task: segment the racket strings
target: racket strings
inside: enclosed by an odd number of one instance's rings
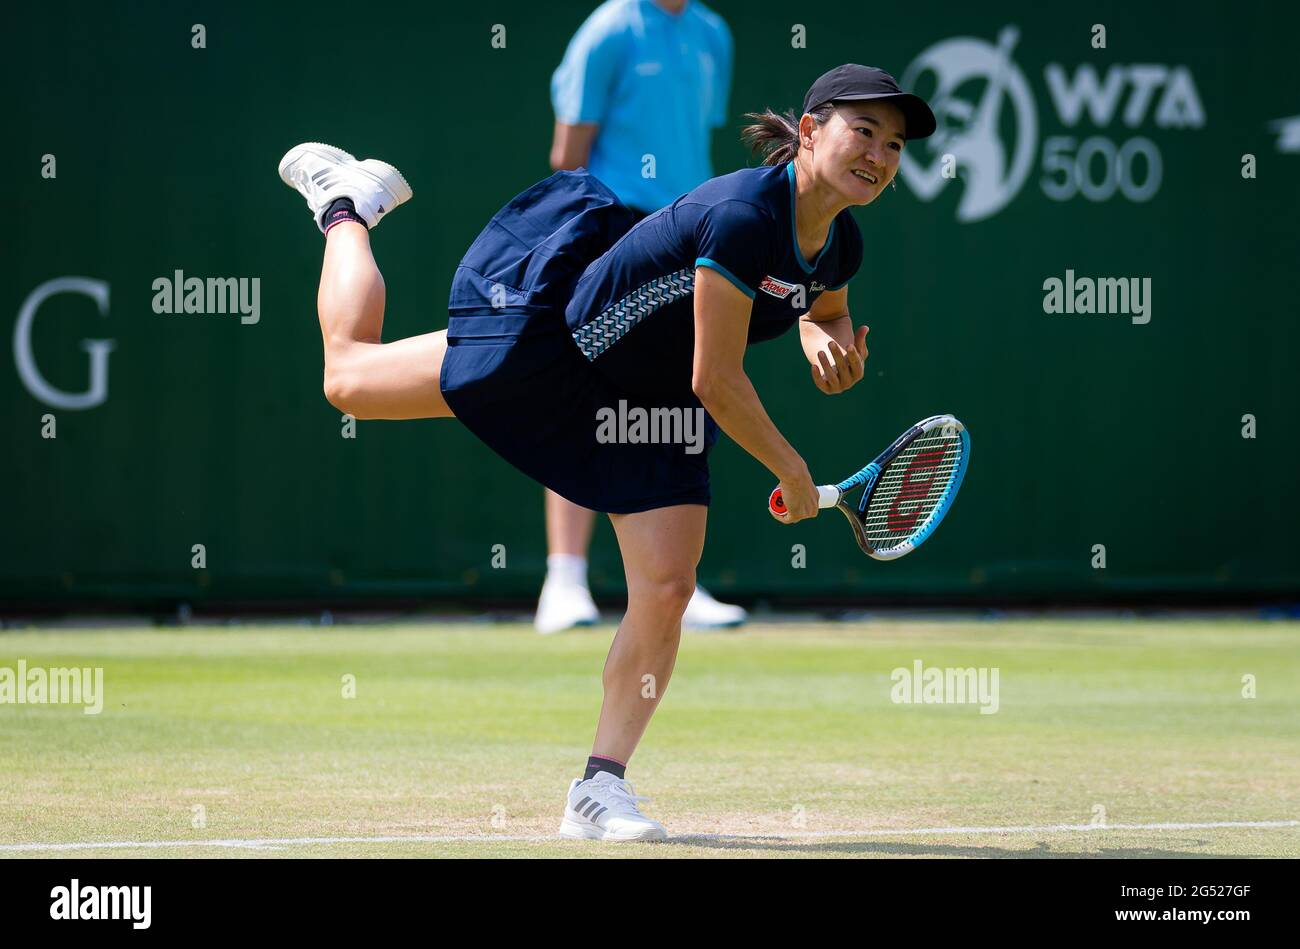
[[[867,541],[873,549],[883,550],[898,546],[922,531],[947,494],[961,462],[962,442],[957,435],[940,430],[922,434],[915,439],[882,471],[862,518]]]

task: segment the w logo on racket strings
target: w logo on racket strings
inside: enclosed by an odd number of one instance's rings
[[[890,533],[913,531],[921,515],[925,510],[925,500],[932,493],[938,470],[947,455],[947,446],[919,452],[914,456],[904,470],[900,486],[887,513],[887,526]],[[906,512],[902,510],[904,504],[912,509]]]

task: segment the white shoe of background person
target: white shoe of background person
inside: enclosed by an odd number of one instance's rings
[[[306,200],[319,229],[323,232],[327,229],[321,217],[334,201],[340,198],[351,199],[359,216],[364,220],[368,228],[373,229],[385,215],[412,197],[413,191],[399,171],[391,165],[374,159],[357,161],[350,153],[329,145],[311,142],[295,146],[284,155],[279,165],[279,174],[284,183],[298,191]]]
[[[637,803],[649,799],[636,795],[628,782],[602,770],[589,780],[574,779],[569,789],[564,816],[559,831],[560,835],[571,838],[616,841],[660,841],[668,838],[664,826],[641,813]]]
[[[713,598],[704,588],[697,586],[688,604],[683,617],[683,626],[698,629],[718,628],[739,626],[747,620],[747,612],[740,606],[722,603]]]
[[[547,575],[540,595],[535,620],[535,627],[538,633],[545,635],[556,633],[576,626],[590,626],[599,621],[599,614],[587,585],[585,558],[569,555],[549,555]]]

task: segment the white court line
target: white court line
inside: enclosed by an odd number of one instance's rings
[[[1126,830],[1192,830],[1222,828],[1284,828],[1300,826],[1300,820],[1259,821],[1174,822],[1137,824],[1062,824],[1029,826],[900,828],[845,831],[797,831],[788,833],[759,835],[691,834],[669,837],[670,841],[706,840],[763,842],[796,839],[804,840],[935,835],[1019,834],[1034,833],[1090,833]],[[258,849],[281,849],[287,846],[346,844],[408,843],[527,842],[553,842],[563,840],[558,834],[522,836],[480,834],[476,835],[430,835],[347,837],[253,838],[245,839],[4,844],[0,846],[0,852],[42,852],[99,849],[158,849],[196,847],[216,847]]]

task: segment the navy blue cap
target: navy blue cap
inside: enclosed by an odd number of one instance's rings
[[[892,101],[902,111],[905,121],[905,138],[909,140],[925,138],[933,134],[937,126],[933,112],[925,101],[918,96],[903,92],[892,75],[882,69],[855,64],[844,64],[825,73],[812,84],[804,98],[803,109],[805,113],[827,102],[874,100]]]

